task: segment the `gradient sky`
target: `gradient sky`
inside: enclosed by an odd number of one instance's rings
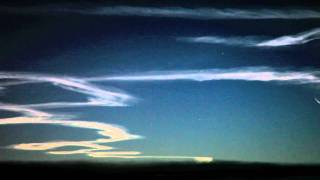
[[[76,4],[65,1],[25,2],[12,1],[0,4],[0,144],[0,160],[56,160],[131,161],[170,161],[185,160],[208,161],[212,159],[275,162],[304,163],[320,163],[320,90],[320,5],[291,1],[256,3],[249,1],[222,1],[225,3],[214,3],[194,1],[171,1],[134,3],[125,1],[93,2],[82,1]]]

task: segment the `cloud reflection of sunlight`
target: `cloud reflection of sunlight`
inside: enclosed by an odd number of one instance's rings
[[[198,161],[204,157],[181,156],[141,156],[141,152],[133,151],[109,151],[114,149],[113,147],[105,145],[107,143],[132,140],[142,138],[138,135],[131,134],[125,129],[116,125],[99,122],[87,121],[70,119],[70,117],[66,115],[56,115],[38,109],[57,108],[87,106],[128,106],[135,98],[130,95],[123,92],[109,91],[95,86],[82,79],[81,79],[33,74],[13,73],[0,73],[0,80],[18,80],[0,84],[3,89],[15,85],[21,85],[29,83],[51,83],[62,88],[89,96],[88,102],[54,102],[35,104],[31,104],[19,105],[0,103],[0,110],[10,111],[22,114],[21,116],[9,118],[0,118],[0,125],[25,124],[45,124],[58,125],[79,128],[91,129],[97,131],[97,133],[104,137],[93,140],[85,141],[64,141],[66,140],[35,143],[22,143],[9,146],[9,148],[19,150],[40,151],[44,151],[49,154],[60,155],[85,154],[90,157],[99,158],[141,158],[164,159],[190,159],[198,162]],[[80,149],[74,150],[56,150],[63,147],[77,147]]]

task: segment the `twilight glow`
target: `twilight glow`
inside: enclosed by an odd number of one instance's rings
[[[85,106],[117,106],[128,105],[123,103],[127,99],[131,99],[130,95],[118,93],[101,89],[92,85],[87,84],[85,80],[73,78],[49,76],[36,74],[18,73],[9,73],[3,72],[0,76],[0,80],[19,80],[22,82],[35,82],[39,83],[48,82],[63,88],[69,90],[93,96],[97,98],[89,98],[89,102],[55,102],[35,104],[20,105],[4,104],[0,104],[0,110],[11,111],[20,113],[24,116],[9,118],[4,118],[0,119],[0,125],[25,124],[49,124],[78,128],[93,129],[97,131],[100,136],[101,134],[104,138],[88,141],[69,141],[65,140],[36,143],[24,143],[11,145],[10,148],[18,150],[41,151],[46,151],[47,154],[61,155],[84,154],[90,157],[103,158],[137,158],[170,159],[193,159],[198,162],[210,162],[214,159],[211,157],[174,156],[140,156],[141,153],[136,151],[108,151],[115,148],[100,144],[122,141],[126,141],[140,138],[140,136],[131,134],[121,127],[115,125],[97,122],[77,120],[68,120],[68,117],[61,116],[41,111],[34,108],[59,108]],[[79,147],[82,149],[65,151],[55,149],[68,146]],[[26,84],[24,83],[2,83],[2,89],[8,86]]]
[[[82,161],[126,163],[135,162],[187,162],[208,163],[222,160],[251,162],[302,163],[320,163],[319,129],[320,105],[320,11],[318,2],[309,3],[270,1],[256,3],[243,1],[161,1],[148,2],[116,1],[87,1],[73,2],[64,0],[58,2],[0,2],[0,161]]]

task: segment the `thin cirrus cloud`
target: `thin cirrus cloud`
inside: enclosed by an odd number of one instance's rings
[[[181,41],[191,43],[198,43],[215,44],[219,44],[233,46],[257,47],[279,47],[304,44],[315,40],[320,39],[320,28],[316,28],[311,30],[302,32],[295,35],[287,35],[267,40],[261,37],[257,36],[232,37],[214,36],[210,36],[188,37],[180,37],[176,38],[177,41]]]
[[[214,158],[203,156],[162,156],[144,155],[139,151],[110,151],[113,147],[105,145],[107,143],[121,141],[127,141],[141,138],[141,136],[129,133],[126,129],[116,125],[98,122],[81,120],[77,120],[73,117],[46,112],[40,109],[86,106],[129,106],[134,97],[121,91],[112,91],[97,87],[93,83],[98,82],[121,81],[142,81],[146,82],[153,81],[196,81],[200,82],[207,81],[218,81],[225,80],[275,82],[293,84],[314,84],[318,85],[320,82],[319,71],[315,70],[295,71],[283,69],[277,69],[269,67],[241,67],[243,68],[220,69],[192,70],[180,71],[182,70],[168,71],[161,71],[145,72],[134,74],[114,76],[102,76],[85,78],[75,77],[56,76],[30,73],[18,73],[4,72],[0,73],[0,77],[2,89],[8,88],[15,85],[23,85],[28,82],[33,83],[50,83],[70,91],[73,91],[88,96],[88,102],[52,102],[37,104],[27,104],[17,105],[5,103],[0,104],[0,110],[15,112],[21,114],[21,116],[0,119],[0,125],[19,124],[40,124],[57,125],[95,130],[102,138],[92,140],[78,141],[69,141],[65,140],[36,143],[22,143],[9,146],[9,148],[18,150],[43,151],[49,154],[61,155],[84,154],[90,157],[101,158],[132,158],[175,159],[191,159],[198,162],[210,162]],[[70,147],[72,145],[80,148],[76,150],[60,150],[56,148]],[[320,103],[318,99],[314,98],[316,103]]]
[[[320,100],[317,98],[314,99],[316,103],[320,104]]]
[[[54,102],[34,104],[25,104],[19,105],[4,103],[0,103],[0,110],[20,113],[21,116],[6,118],[0,118],[0,125],[25,124],[38,124],[57,125],[78,128],[94,130],[102,137],[94,140],[79,141],[69,141],[65,140],[35,143],[22,143],[9,146],[9,148],[18,150],[39,151],[43,151],[48,154],[61,155],[84,154],[90,157],[97,158],[137,158],[168,159],[190,159],[199,162],[209,162],[213,160],[213,157],[197,156],[167,156],[141,155],[142,153],[138,151],[114,151],[113,147],[105,145],[107,143],[140,139],[142,136],[129,133],[126,129],[117,125],[91,121],[75,120],[73,116],[49,113],[39,109],[72,107],[85,106],[129,106],[135,98],[132,96],[123,92],[107,90],[95,86],[84,79],[72,77],[56,76],[43,74],[0,72],[0,80],[5,82],[0,82],[1,91],[12,86],[22,85],[30,83],[49,83],[67,90],[76,92],[88,96],[88,102]],[[64,147],[77,147],[80,149],[74,150],[57,150]]]
[[[313,84],[318,85],[320,82],[320,71],[316,70],[300,71],[294,71],[286,69],[277,69],[269,67],[241,67],[243,68],[220,69],[193,70],[175,71],[154,71],[142,73],[138,73],[129,75],[115,76],[104,76],[98,77],[86,78],[87,81],[97,82],[102,81],[164,81],[177,81],[181,80],[188,81],[219,81],[223,80],[242,81],[249,81],[272,82],[277,82],[283,84]],[[315,101],[320,105],[320,101],[315,97]]]
[[[118,91],[112,90],[108,90],[100,88],[94,85],[77,78],[55,76],[43,74],[14,73],[2,72],[0,75],[0,80],[6,80],[8,82],[0,83],[1,87],[6,87],[12,85],[17,85],[29,83],[50,83],[54,85],[70,91],[77,92],[88,96],[88,102],[56,102],[37,104],[24,105],[30,107],[55,108],[63,107],[86,106],[127,106],[131,103],[135,101],[134,97],[126,93]]]
[[[320,28],[315,28],[317,29],[311,29],[313,30],[303,32],[296,35],[291,35],[279,37],[274,39],[261,42],[257,44],[256,45],[256,46],[261,47],[273,47],[284,46],[295,45],[304,44],[314,40],[320,39]]]
[[[34,6],[14,7],[4,6],[0,7],[1,12],[24,14],[32,14],[47,13],[51,14],[64,13],[80,14],[85,15],[93,15],[116,16],[131,16],[154,17],[164,17],[175,18],[196,19],[201,20],[220,19],[297,19],[320,18],[320,13],[318,10],[306,9],[292,9],[288,8],[280,9],[237,9],[227,8],[223,9],[213,8],[195,8],[173,7],[149,7],[127,6],[88,6],[84,7],[59,4],[51,5]]]
[[[106,76],[87,78],[85,79],[92,82],[97,81],[174,81],[179,80],[204,81],[231,80],[254,81],[260,81],[267,82],[271,81],[278,82],[284,82],[296,84],[308,84],[313,83],[315,84],[320,83],[319,71],[300,71],[280,70],[268,67],[245,67],[241,68],[221,69],[192,70],[163,71],[154,71],[142,73],[138,73],[130,75],[112,76]]]
[[[113,125],[104,123],[88,121],[70,120],[59,120],[55,119],[55,115],[33,109],[26,108],[15,105],[1,104],[0,109],[10,111],[19,112],[23,114],[23,116],[10,118],[0,118],[0,125],[21,124],[49,124],[65,126],[79,128],[92,129],[97,131],[99,135],[104,137],[99,139],[88,141],[56,141],[37,143],[23,143],[9,146],[12,148],[18,150],[46,151],[49,154],[85,154],[89,156],[94,157],[95,152],[103,151],[114,149],[112,147],[100,144],[105,143],[120,141],[130,140],[140,138],[140,136],[131,134],[124,129],[120,127]],[[55,150],[53,149],[71,146],[83,147],[78,150],[69,151]],[[138,152],[134,152],[130,151],[125,153],[121,151],[116,151],[113,153],[109,153],[107,157],[113,157],[115,154],[117,157],[119,152],[123,153],[123,155],[130,155],[134,153],[138,154]]]

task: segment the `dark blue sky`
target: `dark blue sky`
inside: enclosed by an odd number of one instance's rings
[[[103,3],[99,1],[90,4],[84,1],[76,4],[65,2],[55,3],[49,2],[35,3],[30,1],[25,3],[11,2],[1,4],[0,9],[0,143],[0,160],[76,160],[117,161],[126,158],[141,160],[187,160],[199,157],[230,160],[280,162],[320,162],[319,129],[320,105],[316,100],[320,98],[319,85],[320,12],[317,4],[295,1],[259,3],[239,1],[220,3],[200,2],[196,1],[163,3],[149,2],[131,3],[123,1]],[[47,149],[50,142],[69,144]],[[96,140],[105,136],[115,141],[102,143]],[[29,144],[30,143],[43,143],[43,149]],[[96,134],[102,131],[108,131],[108,135]],[[117,149],[102,149],[109,145]],[[91,144],[75,145],[80,141]],[[35,118],[45,122],[32,122]],[[92,143],[104,147],[92,147]],[[58,155],[50,152],[58,152],[65,155]],[[110,135],[110,131],[121,132]],[[18,123],[19,118],[26,123]],[[73,152],[68,155],[65,151]]]

